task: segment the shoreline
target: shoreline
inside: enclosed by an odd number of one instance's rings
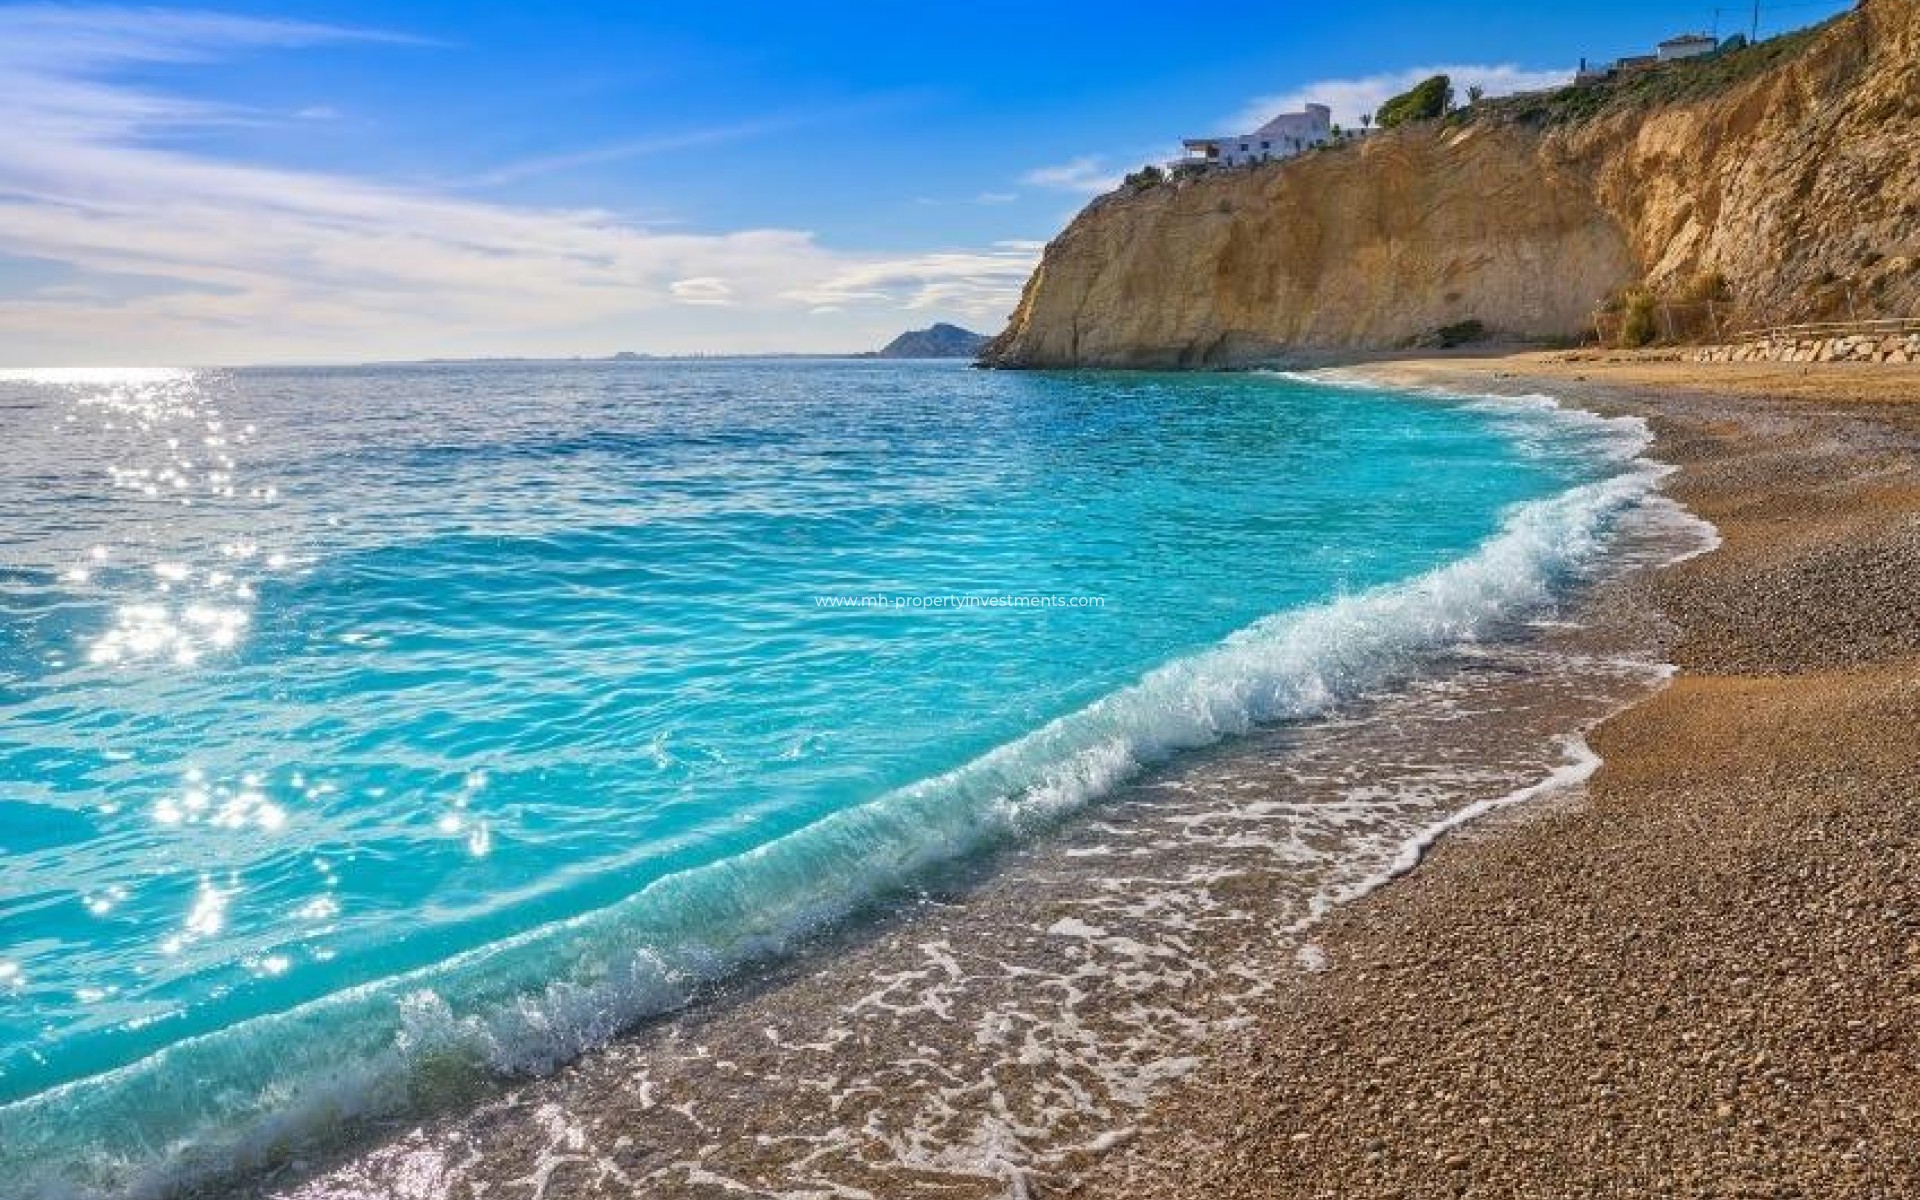
[[[1405,871],[1434,836],[1473,812],[1543,792],[1589,767],[1577,736],[1663,678],[1655,646],[1629,605],[1611,604],[1600,621],[1581,621],[1596,593],[1698,544],[1698,532],[1669,522],[1633,520],[1589,565],[1596,574],[1539,610],[1537,595],[1482,635],[1312,720],[1282,722],[1158,768],[1076,819],[934,883],[897,914],[830,935],[811,951],[709,989],[691,1008],[653,1021],[543,1078],[517,1080],[434,1115],[376,1126],[367,1136],[229,1187],[282,1197],[394,1196],[430,1177],[438,1194],[463,1195],[558,1171],[551,1195],[612,1196],[639,1186],[660,1195],[836,1194],[975,1196],[1050,1195],[1135,1135],[1135,1114],[1251,1019],[1259,1002],[1312,963],[1314,928],[1325,912]],[[1445,572],[1425,602],[1474,610],[1511,586],[1512,562],[1481,579],[1487,544],[1567,563],[1587,558],[1548,534],[1572,513],[1643,495],[1653,469],[1635,452],[1611,479],[1540,501],[1542,525],[1521,521]],[[1643,449],[1648,433],[1620,427],[1621,454]],[[1558,425],[1526,402],[1507,419]]]
[[[1590,740],[1604,763],[1574,800],[1513,811],[1444,841],[1411,876],[1329,916],[1317,938],[1326,967],[1272,998],[1244,1037],[1158,1100],[1135,1139],[1062,1194],[1080,1197],[1561,1196],[1909,1196],[1920,1190],[1920,787],[1920,410],[1920,370],[1684,364],[1647,356],[1582,353],[1385,361],[1362,368],[1373,379],[1484,391],[1543,390],[1584,409],[1646,416],[1659,436],[1650,454],[1679,468],[1666,491],[1722,532],[1718,551],[1653,573],[1645,599],[1671,623],[1676,676],[1666,688],[1602,723]]]
[[[652,1021],[546,1077],[517,1080],[249,1178],[229,1178],[188,1194],[323,1198],[498,1194],[537,1178],[548,1196],[811,1194],[1018,1196],[1566,1195],[1570,1180],[1620,1180],[1618,1195],[1665,1194],[1641,1175],[1567,1165],[1551,1183],[1499,1172],[1500,1110],[1471,1111],[1474,1150],[1446,1149],[1474,1083],[1440,1089],[1406,1157],[1364,1120],[1327,1106],[1313,1084],[1377,1105],[1388,1068],[1527,1066],[1538,1044],[1414,1052],[1404,1043],[1434,1006],[1424,989],[1453,962],[1498,968],[1491,952],[1442,953],[1449,931],[1484,928],[1485,901],[1456,896],[1457,877],[1524,883],[1559,903],[1594,872],[1565,831],[1513,850],[1555,823],[1584,819],[1628,764],[1614,732],[1693,680],[1658,683],[1664,659],[1697,667],[1699,621],[1658,619],[1674,602],[1664,579],[1716,561],[1684,552],[1693,539],[1655,519],[1607,552],[1608,569],[1543,616],[1327,718],[1283,724],[1159,769],[1063,827],[936,879],[899,911],[825,936],[809,949],[706,989],[692,1007]],[[1807,433],[1832,414],[1641,390],[1571,377],[1593,366],[1496,359],[1378,363],[1363,372],[1396,385],[1483,395],[1549,392],[1569,408],[1650,419],[1658,438],[1643,456],[1679,467],[1666,488],[1739,525],[1743,516],[1693,477],[1720,469],[1739,440]],[[1896,437],[1851,433],[1830,450],[1834,464],[1868,453],[1905,465],[1920,440],[1920,406]],[[1581,965],[1594,956],[1549,922],[1529,928],[1514,960],[1531,969],[1565,948]],[[1586,977],[1556,962],[1525,984],[1542,989],[1536,1032],[1566,1014],[1557,979]],[[1497,969],[1485,1011],[1525,1007]],[[1365,1133],[1360,1173],[1333,1148],[1354,1131]],[[1530,1111],[1578,1110],[1561,1096],[1548,1103],[1506,1081]],[[1519,1138],[1529,1163],[1553,1140]],[[1445,1045],[1484,1026],[1476,1010]]]

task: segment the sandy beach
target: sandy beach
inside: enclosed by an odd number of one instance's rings
[[[1695,365],[1651,356],[1529,354],[1500,359],[1402,361],[1372,368],[1393,379],[1493,391],[1547,390],[1576,405],[1647,416],[1660,436],[1653,455],[1681,468],[1667,490],[1722,531],[1721,549],[1653,575],[1645,597],[1671,624],[1670,655],[1682,672],[1666,690],[1602,725],[1589,740],[1606,762],[1579,797],[1500,818],[1442,844],[1412,877],[1334,915],[1320,931],[1326,969],[1273,996],[1245,1036],[1157,1104],[1139,1136],[1071,1192],[1084,1197],[1796,1196],[1909,1197],[1920,1191],[1920,689],[1920,370]]]

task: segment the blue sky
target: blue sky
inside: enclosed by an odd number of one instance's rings
[[[1504,92],[1564,77],[1578,58],[1643,52],[1662,35],[1714,26],[1713,4],[1370,3],[1366,5],[989,2],[939,7],[859,0],[805,4],[675,4],[241,3],[202,9],[0,5],[0,363],[12,365],[349,360],[419,356],[859,349],[936,318],[997,330],[1042,243],[1121,170],[1174,153],[1181,135],[1234,132],[1307,97],[1327,100],[1343,120],[1437,66]],[[1803,2],[1762,6],[1762,33],[1811,23],[1845,6]],[[1724,7],[1720,32],[1745,31],[1751,7]]]

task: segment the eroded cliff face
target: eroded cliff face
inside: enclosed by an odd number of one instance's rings
[[[1427,330],[1471,317],[1500,329],[1566,331],[1580,328],[1601,295],[1636,275],[1636,263],[1625,232],[1600,208],[1588,179],[1552,167],[1533,137],[1513,129],[1427,129],[1373,139],[1358,147],[1306,157],[1281,167],[1225,174],[1094,203],[1048,247],[1008,331],[987,348],[987,359],[1015,365],[1205,366],[1264,361],[1291,350],[1360,347],[1403,342]]]
[[[1868,0],[1784,66],[1710,100],[1639,113],[1617,113],[1547,140],[1547,155],[1592,178],[1595,198],[1627,234],[1639,272],[1658,290],[1705,270],[1725,274],[1748,320],[1775,322],[1874,314],[1920,316],[1920,55],[1920,0]]]
[[[1008,327],[983,353],[983,362],[1006,366],[1228,366],[1406,344],[1439,327],[1471,319],[1511,337],[1579,337],[1603,298],[1633,284],[1670,289],[1708,270],[1724,274],[1745,321],[1920,312],[1920,0],[1869,0],[1788,61],[1702,100],[1611,111],[1579,124],[1544,131],[1499,118],[1408,128],[1269,168],[1216,175],[1096,200],[1048,247]]]

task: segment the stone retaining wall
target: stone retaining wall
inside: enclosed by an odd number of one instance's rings
[[[1784,334],[1724,345],[1705,347],[1691,355],[1697,362],[1758,362],[1765,361],[1799,363],[1842,362],[1866,362],[1897,363],[1920,362],[1920,332],[1886,334],[1864,333],[1820,336]]]

